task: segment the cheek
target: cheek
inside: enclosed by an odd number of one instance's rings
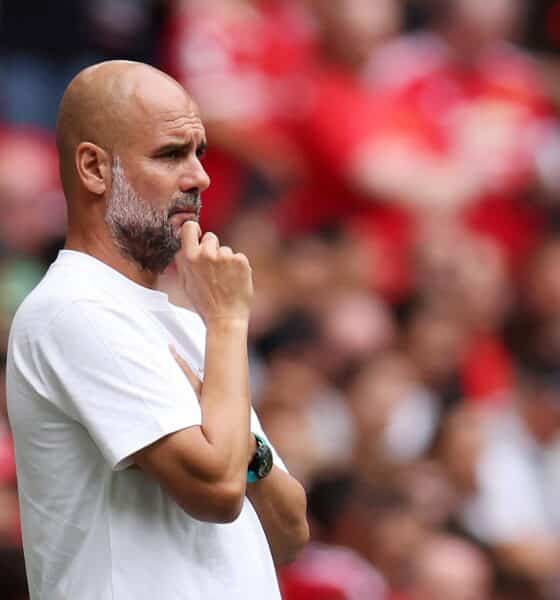
[[[133,185],[136,192],[143,200],[154,206],[167,206],[176,192],[177,188],[175,178],[163,169],[152,169],[148,172],[144,172],[138,175]]]

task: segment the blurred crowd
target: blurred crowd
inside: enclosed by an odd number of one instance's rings
[[[2,367],[11,317],[64,244],[65,211],[53,138],[57,106],[66,84],[82,66],[110,57],[150,61],[179,79],[198,101],[211,143],[204,163],[214,183],[204,197],[202,225],[251,259],[256,288],[250,336],[253,400],[269,436],[291,471],[308,489],[312,542],[295,563],[279,572],[285,600],[558,600],[560,596],[560,62],[553,49],[560,41],[560,2],[499,0],[73,0],[1,2],[0,23],[0,596],[6,600],[26,599],[19,527],[14,455],[6,416]],[[172,267],[160,284],[178,304],[185,302]]]

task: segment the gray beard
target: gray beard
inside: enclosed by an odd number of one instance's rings
[[[142,270],[160,274],[170,265],[181,246],[180,236],[175,233],[169,219],[172,210],[178,205],[196,206],[197,220],[200,209],[200,199],[198,194],[186,194],[183,200],[172,203],[170,207],[163,209],[156,209],[138,195],[126,178],[120,159],[115,155],[112,173],[113,178],[111,195],[108,199],[105,221],[109,227],[113,241],[123,256],[132,261]]]

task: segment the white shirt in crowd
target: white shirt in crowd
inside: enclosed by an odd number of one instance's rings
[[[560,439],[544,446],[538,444],[519,415],[512,410],[505,414],[501,414],[489,424],[484,437],[485,441],[477,467],[477,492],[465,502],[461,515],[463,524],[468,531],[487,544],[506,544],[523,542],[534,537],[542,539],[557,535],[560,530]]]
[[[26,567],[32,600],[276,600],[280,595],[270,550],[258,516],[246,498],[241,515],[232,524],[215,524],[199,521],[187,515],[159,485],[141,470],[130,469],[130,455],[172,432],[201,424],[201,411],[195,392],[168,350],[171,343],[201,377],[204,371],[205,326],[197,314],[170,304],[166,294],[139,286],[102,262],[84,253],[64,250],[17,312],[10,334],[7,374],[9,418],[14,434]],[[257,417],[252,414],[252,432],[262,433]],[[275,463],[284,468],[276,453]]]

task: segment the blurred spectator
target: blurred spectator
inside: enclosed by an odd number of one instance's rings
[[[165,53],[168,70],[188,88],[200,105],[210,144],[205,166],[214,183],[205,196],[205,209],[202,216],[204,228],[221,231],[231,218],[237,205],[247,196],[260,195],[258,190],[268,190],[271,184],[289,178],[299,169],[297,155],[285,131],[284,123],[297,105],[294,91],[299,73],[306,61],[311,34],[306,14],[297,0],[183,0],[176,3],[171,19]]]
[[[0,254],[11,252],[38,256],[54,239],[63,236],[65,227],[65,204],[58,178],[58,164],[53,140],[50,134],[29,129],[6,128],[0,131]]]
[[[396,2],[371,3],[349,0],[330,4],[315,1],[321,54],[308,78],[307,97],[296,137],[308,164],[305,182],[286,199],[280,213],[281,223],[288,231],[307,230],[326,222],[353,216],[351,230],[370,241],[371,252],[383,255],[384,279],[372,268],[372,282],[391,297],[402,295],[411,285],[411,255],[424,225],[443,213],[474,230],[495,238],[505,250],[509,262],[516,264],[533,248],[544,225],[543,211],[523,198],[541,176],[541,150],[555,146],[558,137],[552,108],[534,64],[503,41],[512,34],[519,11],[516,1],[436,3],[434,31],[382,45],[398,26],[398,10]]]
[[[526,55],[506,42],[515,34],[524,6],[523,0],[445,0],[432,2],[433,16],[432,32],[402,39],[386,50],[383,58],[389,66],[388,83],[417,121],[415,130],[409,130],[408,151],[400,156],[406,161],[437,160],[451,178],[452,189],[443,188],[441,208],[455,210],[470,228],[495,238],[503,247],[515,265],[533,249],[544,224],[542,212],[523,198],[535,181],[541,179],[540,152],[557,136],[553,110],[537,67]],[[461,194],[453,194],[458,185]],[[430,190],[432,204],[436,196]],[[449,170],[454,163],[456,170]]]
[[[314,538],[325,543],[347,547],[352,549],[381,571],[387,579],[390,587],[400,588],[407,579],[412,558],[425,538],[427,531],[415,514],[409,499],[389,477],[383,482],[374,482],[347,473],[333,471],[330,475],[318,476],[309,491],[309,508]]]
[[[464,497],[460,512],[461,522],[469,533],[495,550],[504,567],[517,571],[536,579],[549,578],[557,573],[560,563],[560,546],[558,542],[560,482],[558,476],[559,468],[560,412],[557,372],[541,365],[526,365],[516,402],[506,414],[490,415],[466,413],[460,418],[456,414],[445,435],[444,456],[454,480]]]
[[[285,600],[358,600],[364,598],[375,600],[384,600],[386,596],[386,585],[381,575],[355,550],[348,549],[348,541],[352,540],[352,548],[358,542],[357,529],[363,509],[363,501],[358,500],[360,484],[350,476],[342,474],[318,479],[309,493],[309,506],[311,522],[315,530],[315,542],[309,545],[297,562],[282,571],[282,587]],[[367,535],[364,539],[367,546]]]
[[[349,389],[349,404],[353,412],[357,434],[357,445],[355,449],[355,461],[364,473],[376,466],[383,468],[387,463],[392,464],[411,462],[423,456],[430,446],[438,425],[440,408],[436,397],[422,385],[418,372],[406,356],[386,354],[362,368]]]
[[[410,358],[418,370],[421,381],[434,393],[438,395],[444,407],[448,407],[461,400],[460,377],[459,370],[464,354],[466,342],[466,332],[461,322],[451,315],[431,307],[420,304],[410,314],[405,330],[404,341],[406,350]]]
[[[341,546],[335,547],[312,543],[305,551],[295,564],[285,569],[283,576],[283,599],[288,600],[359,600],[367,598],[369,600],[384,600],[386,590],[382,577],[374,571],[369,563],[350,550]]]
[[[370,210],[379,190],[366,194],[354,176],[354,158],[358,148],[366,141],[391,125],[388,121],[388,106],[386,98],[365,79],[367,68],[379,47],[399,30],[401,15],[400,4],[394,0],[384,0],[373,3],[366,0],[342,0],[335,2],[316,0],[311,2],[317,25],[317,48],[314,59],[298,89],[299,107],[292,120],[293,138],[304,161],[301,182],[287,193],[277,213],[281,229],[291,235],[335,223],[355,213]],[[375,214],[387,231],[392,230],[392,211],[379,208]],[[384,245],[377,246],[369,253],[379,252],[381,259],[374,264],[386,272]],[[384,289],[393,285],[393,271],[389,265],[389,273],[381,277],[380,287]]]
[[[410,590],[404,595],[395,596],[394,600],[491,600],[492,581],[491,564],[484,554],[475,546],[461,539],[448,536],[434,536],[423,545],[412,566]]]
[[[514,368],[509,350],[502,338],[502,333],[513,306],[513,292],[503,254],[497,244],[490,239],[473,235],[455,226],[438,228],[437,222],[427,233],[426,240],[417,251],[416,274],[416,295],[426,307],[410,311],[410,350],[423,371],[436,369],[443,371],[448,363],[448,375],[440,375],[451,384],[454,377],[461,388],[457,392],[472,402],[496,405],[506,401],[513,386]],[[431,355],[430,350],[433,346],[426,337],[418,337],[422,331],[416,324],[415,312],[439,314],[439,322],[447,321],[458,336],[454,351],[450,346],[442,346],[440,352],[432,356],[433,368],[426,364]],[[428,321],[423,330],[435,341],[438,327]]]
[[[312,366],[322,354],[319,332],[313,319],[304,313],[293,312],[285,317],[258,342],[257,348],[266,359],[267,365],[266,380],[256,399],[262,418],[262,422],[274,443],[278,448],[292,472],[297,473],[303,482],[309,481],[313,474],[323,468],[347,465],[352,455],[354,432],[352,417],[341,396],[329,383],[322,373]],[[307,356],[309,362],[301,362],[301,356]],[[293,435],[297,429],[300,435]],[[284,385],[289,380],[290,386]]]
[[[538,250],[530,260],[523,278],[523,285],[520,291],[520,302],[515,317],[508,323],[508,340],[514,352],[523,360],[536,360],[551,366],[557,365],[560,354],[560,297],[560,273],[558,260],[560,259],[560,241],[556,238],[549,238]]]

